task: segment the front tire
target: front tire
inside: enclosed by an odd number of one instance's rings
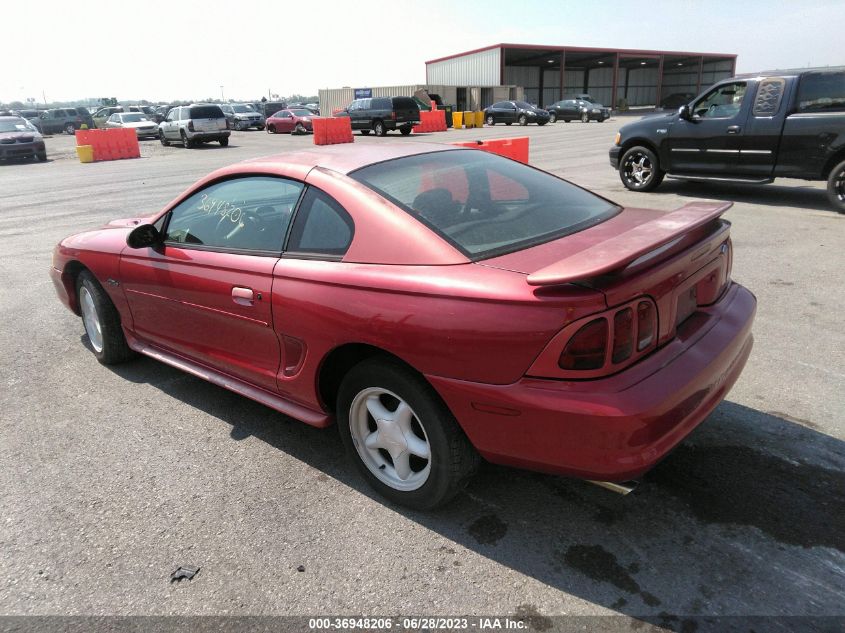
[[[276,129],[274,125],[269,125],[267,128],[268,135],[269,134],[276,134]]]
[[[229,144],[229,138],[227,137],[221,137],[218,141],[221,147],[227,147]]]
[[[375,121],[373,124],[373,131],[376,136],[386,136],[387,131],[382,121]]]
[[[589,123],[590,118],[588,113],[584,112],[583,114],[582,112],[581,119],[582,123]]]
[[[494,126],[495,124],[495,119],[492,115],[488,115],[486,118],[486,124],[490,126]]]
[[[160,131],[159,134],[159,139],[161,143],[161,145],[166,147],[170,145],[170,142],[166,139],[164,131]]]
[[[76,130],[74,125],[72,123],[68,123],[65,127],[64,131],[69,135],[74,135]]]
[[[656,188],[662,181],[665,173],[660,169],[658,157],[648,148],[641,146],[636,146],[627,150],[620,161],[619,170],[620,178],[625,187],[633,191],[650,191]]]
[[[39,162],[46,162],[47,160],[47,155],[46,151],[42,152],[38,152],[36,153],[36,157]]]
[[[527,117],[526,115],[520,115],[518,119],[518,124],[521,126],[526,126],[528,122]]]
[[[828,179],[827,191],[830,202],[839,213],[845,214],[845,160],[833,168]]]
[[[347,452],[370,485],[381,494],[392,501],[419,510],[429,510],[445,503],[460,491],[479,463],[479,457],[450,412],[433,389],[422,377],[396,361],[385,358],[374,358],[358,364],[345,376],[340,386],[337,403],[338,427]]]
[[[554,123],[557,121],[557,117],[556,113],[552,112],[551,111],[549,121],[550,123]]]
[[[306,133],[306,129],[304,125],[301,123],[297,123],[294,129],[294,134],[301,135]]]
[[[135,353],[127,344],[120,322],[120,316],[112,301],[94,276],[89,271],[82,271],[77,278],[77,299],[86,333],[93,352],[98,361],[106,365],[124,362],[134,357]]]

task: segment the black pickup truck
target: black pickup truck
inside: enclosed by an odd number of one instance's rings
[[[778,177],[828,181],[828,197],[839,212],[845,213],[845,69],[805,71],[759,76],[740,76],[719,82],[675,113],[647,117],[622,127],[610,152],[610,163],[619,173],[623,184],[631,191],[649,191],[658,186],[666,175],[673,178],[766,184]]]

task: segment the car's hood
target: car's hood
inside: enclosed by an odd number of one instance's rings
[[[29,131],[0,132],[0,140],[10,139],[16,142],[30,142],[36,139],[40,139],[41,135],[35,130]]]
[[[112,220],[102,228],[133,228],[142,224],[149,222],[153,216],[146,216],[144,217],[129,218]]]

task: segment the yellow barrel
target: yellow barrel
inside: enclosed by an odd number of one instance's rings
[[[464,120],[466,128],[470,128],[475,127],[475,120],[473,112],[469,111],[464,111]]]
[[[484,121],[484,112],[482,111],[477,111],[473,114],[475,115],[475,126],[479,128],[483,127]]]
[[[94,161],[93,146],[89,145],[83,145],[81,146],[77,146],[76,149],[79,160],[82,163],[90,163]]]
[[[452,125],[454,129],[461,129],[463,125],[463,113],[455,110],[452,114]]]

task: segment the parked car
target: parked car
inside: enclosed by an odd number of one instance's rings
[[[235,130],[247,130],[252,127],[256,128],[260,131],[265,129],[265,117],[248,104],[225,104],[220,106],[231,128]]]
[[[274,134],[279,133],[290,133],[303,134],[312,131],[312,117],[314,116],[309,110],[302,108],[291,108],[273,114],[266,122],[268,133]]]
[[[600,104],[578,99],[569,99],[556,102],[546,108],[549,113],[551,123],[558,120],[562,120],[567,123],[573,120],[580,120],[585,123],[594,120],[599,122],[603,122],[611,117],[611,109]]]
[[[420,122],[419,106],[412,97],[374,97],[354,100],[348,107],[333,115],[338,117],[349,116],[352,130],[360,130],[363,135],[367,135],[372,131],[377,136],[385,136],[389,130],[398,130],[403,135],[410,135],[412,127]]]
[[[126,106],[109,106],[98,109],[93,116],[94,125],[98,128],[106,128],[106,122],[114,113],[140,113],[145,115],[152,120],[155,115],[155,109],[151,106],[128,105]]]
[[[422,509],[438,506],[457,493],[482,457],[489,461],[595,480],[626,481],[650,469],[712,412],[737,380],[751,350],[755,296],[731,280],[730,224],[719,218],[731,205],[695,202],[673,212],[626,209],[539,169],[477,149],[413,142],[400,144],[338,145],[243,162],[212,172],[155,215],[121,220],[63,239],[54,251],[51,276],[61,301],[81,317],[90,347],[99,362],[116,364],[141,352],[320,428],[336,421],[346,450],[371,485],[393,501]]]
[[[43,138],[34,125],[24,118],[19,116],[0,116],[0,160],[24,158],[36,158],[40,161],[46,161],[47,157],[46,148]]]
[[[136,112],[130,112],[128,113],[113,113],[107,120],[105,124],[105,128],[130,128],[134,129],[138,138],[158,138],[159,134],[159,126],[145,114]]]
[[[523,126],[529,123],[535,123],[541,126],[544,125],[550,121],[550,116],[547,111],[531,105],[523,101],[502,101],[493,104],[484,110],[485,120],[486,124],[491,126],[501,122],[510,125],[515,122]]]
[[[65,132],[72,135],[76,130],[81,129],[82,125],[86,125],[90,128],[94,127],[93,119],[87,109],[81,108],[59,108],[45,110],[40,113],[40,126],[43,134],[49,134]]]
[[[278,102],[269,101],[260,103],[257,111],[263,115],[265,119],[277,112],[288,108],[288,104],[284,101]]]
[[[153,119],[157,124],[163,122],[169,112],[174,106],[168,105],[162,105],[154,108]]]
[[[223,147],[228,146],[230,133],[228,122],[220,107],[213,104],[194,104],[189,106],[182,106],[171,109],[164,121],[159,126],[159,137],[162,144],[166,146],[173,142],[181,142],[185,148],[190,148],[202,143],[210,141],[217,141]]]
[[[664,98],[659,105],[660,109],[676,111],[681,106],[691,103],[696,95],[692,93],[673,93]]]
[[[828,196],[835,209],[845,214],[845,70],[800,72],[777,75],[731,78],[717,83],[676,113],[648,117],[622,127],[610,152],[610,165],[618,171],[623,184],[632,191],[651,191],[667,176],[684,179],[757,184],[771,183],[777,177],[827,181]]]
[[[42,131],[41,124],[40,115],[40,111],[35,109],[26,109],[18,111],[18,116],[24,118],[30,122],[40,133]]]

